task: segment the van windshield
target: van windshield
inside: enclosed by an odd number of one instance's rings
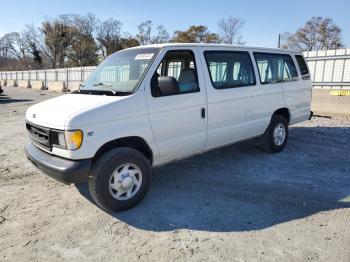
[[[81,93],[88,93],[105,94],[109,92],[116,94],[119,93],[133,93],[137,87],[139,82],[142,78],[148,67],[159,50],[158,48],[141,48],[139,49],[131,49],[117,52],[111,55],[96,68],[80,88]]]

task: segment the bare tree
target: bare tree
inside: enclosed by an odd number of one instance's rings
[[[2,38],[2,42],[5,48],[10,55],[20,60],[24,59],[26,55],[26,51],[25,49],[23,40],[21,36],[18,32],[10,32],[12,33],[5,34]]]
[[[18,58],[14,56],[13,55],[13,49],[15,49],[17,54],[17,51],[14,46],[15,45],[14,40],[13,33],[9,33],[0,38],[0,64],[2,69],[16,70],[18,67]]]
[[[139,41],[140,45],[146,45],[151,43],[151,35],[152,25],[152,21],[148,20],[149,21],[144,22],[139,25],[138,26],[138,32],[136,35],[136,39]]]
[[[156,29],[157,31],[155,35],[152,34],[153,28],[152,30],[153,25],[152,21],[148,20],[138,25],[138,33],[136,34],[136,38],[138,41],[140,45],[155,44],[160,43],[164,43],[169,41],[169,35],[164,26],[162,25],[158,26]]]
[[[219,37],[220,35],[220,40],[222,43],[229,44],[239,44],[241,45],[246,43],[242,42],[241,29],[244,25],[244,21],[238,18],[236,18],[232,16],[230,16],[230,17],[222,19],[218,22],[218,26],[220,30]]]
[[[113,53],[120,50],[131,47],[137,46],[139,45],[138,41],[129,34],[121,32],[122,24],[120,21],[111,18],[107,20],[100,23],[97,30],[97,40],[99,44],[102,56],[104,58]]]
[[[24,44],[25,48],[27,51],[31,56],[32,61],[31,62],[33,68],[35,69],[39,69],[42,67],[43,63],[43,55],[41,50],[41,46],[39,42],[39,34],[38,32],[33,25],[26,25],[26,28],[24,29],[22,33],[22,37]]]
[[[104,58],[113,53],[114,52],[118,51],[119,45],[118,46],[121,36],[121,31],[122,23],[115,19],[111,18],[109,19],[99,23],[97,34],[97,40],[99,43],[102,55]]]
[[[84,16],[80,15],[71,15],[72,24],[79,29],[79,30],[83,35],[87,35],[88,36],[93,37],[96,30],[98,26],[98,20],[94,14],[88,13],[88,14]]]
[[[1,38],[1,53],[4,58],[2,59],[4,60],[11,61],[11,68],[13,69],[22,70],[20,69],[31,67],[31,59],[29,56],[28,50],[22,33],[14,32],[6,34]]]
[[[98,53],[97,55],[98,48],[94,38],[94,34],[97,27],[97,20],[95,16],[91,14],[87,14],[86,16],[76,15],[70,15],[69,18],[70,32],[71,36],[70,43],[67,53],[67,59],[68,57],[67,66],[83,66],[96,65],[98,61]]]
[[[282,48],[287,48],[304,51],[309,51],[323,49],[332,49],[341,48],[343,45],[341,39],[341,30],[338,26],[334,24],[333,20],[329,18],[317,17],[312,17],[303,27],[298,29],[294,34],[286,33],[282,35],[282,42],[283,40]]]
[[[6,42],[6,39],[3,37],[1,37],[0,40],[0,56],[3,58],[8,58],[10,55],[9,48]]]
[[[165,43],[169,42],[170,36],[169,38],[169,34],[163,25],[159,25],[156,30],[157,30],[157,34],[156,35],[152,37],[152,44],[161,43]]]
[[[321,49],[334,49],[338,48],[343,47],[343,45],[341,39],[341,29],[336,25],[335,24],[332,19],[328,18],[324,18],[320,25],[319,32],[320,35]]]

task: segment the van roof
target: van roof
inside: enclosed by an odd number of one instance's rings
[[[218,44],[198,43],[161,43],[163,44],[158,44],[144,45],[130,48],[130,49],[145,48],[151,48],[176,47],[206,47],[229,48],[236,49],[250,50],[254,50],[270,52],[294,53],[301,54],[302,52],[286,49],[275,48],[255,47],[239,45],[223,44]]]

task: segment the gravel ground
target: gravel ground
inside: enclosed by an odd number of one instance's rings
[[[59,95],[47,92],[5,87],[5,95],[0,98],[0,261],[122,261],[147,260],[170,261],[178,260],[209,261],[350,261],[350,120],[343,118],[329,118],[317,117],[291,128],[289,144],[283,152],[273,155],[262,152],[250,141],[227,147],[154,169],[151,189],[144,201],[134,209],[111,215],[101,210],[92,202],[86,185],[64,185],[40,173],[27,161],[23,151],[26,135],[24,124],[24,113],[31,104]]]

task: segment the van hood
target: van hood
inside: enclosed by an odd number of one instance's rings
[[[99,95],[77,94],[67,94],[51,99],[50,99],[32,106],[27,110],[26,115],[26,120],[33,123],[41,126],[48,127],[61,130],[65,129],[67,120],[77,114],[91,109],[110,102],[121,100],[126,97]]]

